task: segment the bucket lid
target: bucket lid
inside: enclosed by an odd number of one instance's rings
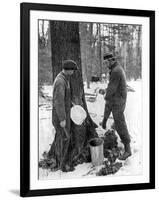
[[[84,110],[82,106],[78,105],[74,105],[71,109],[71,118],[74,123],[78,125],[81,125],[85,119],[87,115],[85,110]]]

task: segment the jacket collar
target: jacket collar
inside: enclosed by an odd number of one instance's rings
[[[66,74],[61,71],[59,74],[60,77],[62,77],[68,87],[70,87],[69,81],[69,77],[67,76],[66,75]]]
[[[61,76],[63,76],[63,78],[67,80],[68,82],[69,78],[62,70],[60,73]]]
[[[118,64],[118,62],[116,60],[112,66],[111,66],[110,70],[112,71]]]

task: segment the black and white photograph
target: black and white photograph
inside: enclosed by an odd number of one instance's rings
[[[97,176],[107,176],[111,175],[115,176],[138,175],[142,173],[142,136],[142,125],[141,121],[142,115],[142,73],[142,25],[103,23],[58,21],[39,20],[38,57],[39,121],[39,179],[48,179],[77,178]]]
[[[76,188],[73,193],[86,192],[86,188],[90,188],[97,187],[95,191],[100,191],[100,185],[103,191],[108,191],[117,186],[132,185],[128,189],[137,189],[141,187],[153,187],[153,175],[152,170],[154,163],[152,146],[154,143],[154,133],[149,134],[153,127],[150,124],[150,115],[153,120],[153,113],[150,107],[154,97],[152,86],[154,80],[151,82],[154,77],[152,54],[154,46],[150,38],[152,38],[153,20],[150,27],[150,18],[154,13],[150,11],[140,12],[127,10],[127,15],[118,10],[105,9],[101,10],[84,7],[54,6],[45,5],[45,10],[42,9],[42,4],[35,5],[31,3],[30,8],[28,25],[29,39],[28,54],[29,70],[25,69],[29,77],[29,137],[25,136],[29,142],[28,150],[29,168],[29,186],[31,190],[56,189],[56,193],[60,194],[61,189],[69,189]],[[24,7],[28,11],[27,3]],[[22,140],[25,145],[24,134]],[[104,189],[105,185],[109,189]]]

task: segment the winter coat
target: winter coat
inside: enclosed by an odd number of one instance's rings
[[[124,106],[126,102],[127,95],[126,78],[125,73],[122,67],[116,62],[112,67],[111,70],[110,74],[110,78],[108,86],[106,91],[105,100],[113,105],[118,106]]]
[[[53,86],[53,90],[52,109],[52,123],[56,131],[55,137],[50,149],[47,155],[52,157],[56,160],[56,164],[55,168],[63,168],[66,163],[70,162],[69,159],[70,159],[69,155],[68,151],[65,155],[65,151],[67,151],[66,145],[69,141],[66,141],[66,134],[64,130],[60,125],[60,121],[66,120],[66,127],[65,127],[69,135],[70,133],[70,119],[71,99],[71,95],[69,81],[65,74],[62,72],[60,72],[55,79]]]
[[[53,95],[52,108],[53,106],[52,113],[52,122],[55,127],[59,126],[60,122],[64,120],[66,120],[66,127],[70,132],[70,116],[71,102],[71,98],[70,87],[69,82],[66,76],[63,72],[60,72],[55,79],[53,86]]]

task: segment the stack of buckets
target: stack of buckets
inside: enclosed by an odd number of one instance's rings
[[[104,158],[103,148],[104,140],[100,138],[94,138],[90,140],[89,143],[90,150],[92,163],[95,166],[99,166],[103,164]]]

